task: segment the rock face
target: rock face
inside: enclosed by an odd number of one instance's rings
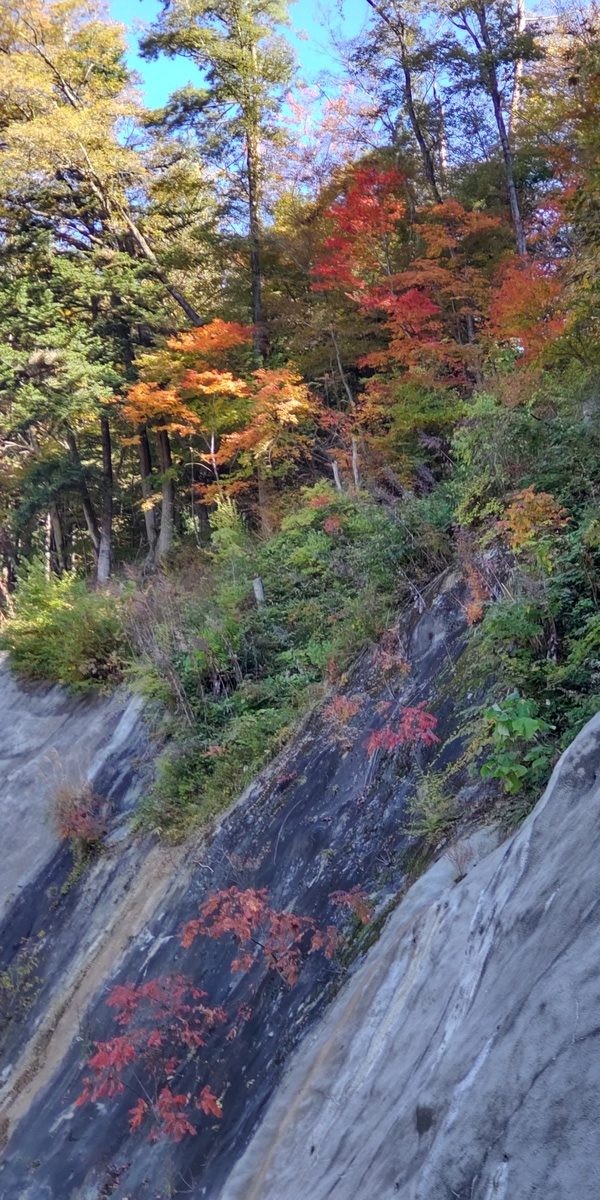
[[[559,765],[544,799],[514,839],[497,849],[493,835],[475,838],[467,877],[455,885],[456,866],[442,857],[407,890],[417,846],[406,819],[418,766],[460,759],[455,671],[465,643],[464,591],[458,579],[445,576],[418,607],[404,614],[384,658],[402,663],[395,675],[384,672],[377,650],[363,657],[340,694],[355,701],[342,728],[327,710],[314,712],[289,746],[204,839],[177,851],[129,836],[126,817],[144,786],[151,752],[136,703],[119,695],[108,701],[74,701],[55,689],[31,691],[0,672],[0,707],[8,726],[0,793],[3,839],[15,855],[0,935],[0,1200],[165,1200],[179,1195],[205,1200],[468,1200],[580,1200],[600,1194],[595,1140],[600,1114],[600,1057],[596,1048],[600,991],[596,946],[600,820],[600,718],[583,732]],[[83,1107],[75,1105],[92,1046],[117,1032],[106,998],[113,983],[146,981],[180,972],[238,1020],[235,1038],[218,1025],[204,1051],[178,1072],[177,1087],[192,1094],[208,1082],[223,1102],[221,1121],[199,1117],[196,1135],[174,1142],[129,1131],[130,1093]],[[346,938],[344,955],[332,963],[317,953],[305,959],[296,986],[290,987],[260,959],[236,974],[232,939],[200,939],[185,951],[180,930],[210,894],[230,886],[266,889],[273,908],[307,915],[322,927],[334,920]],[[83,771],[113,804],[113,825],[103,853],[74,881],[69,850],[55,845],[48,814],[54,782],[44,774],[50,748],[76,782]],[[368,748],[372,733],[398,720],[402,708],[423,703],[436,718],[441,744],[388,754]],[[331,893],[357,886],[370,894],[380,915],[405,893],[358,968],[350,965],[365,949],[350,916],[332,907]],[[15,1012],[2,989],[5,972],[17,984]],[[468,806],[482,791],[465,779],[461,797]],[[23,975],[23,956],[34,947],[32,971]]]
[[[0,844],[2,848],[2,869],[0,873],[0,918],[17,891],[21,891],[58,849],[51,818],[52,795],[62,786],[73,788],[87,780],[96,778],[104,765],[111,763],[136,740],[140,726],[140,700],[121,695],[105,700],[87,699],[75,700],[58,687],[27,687],[16,681],[0,654]],[[110,786],[119,789],[116,773]]]
[[[600,718],[590,721],[558,764],[543,798],[516,836],[472,866],[463,882],[452,884],[447,863],[437,862],[412,888],[389,921],[380,940],[309,1039],[304,1042],[254,1138],[221,1194],[221,1200],[472,1200],[562,1200],[600,1196],[600,967],[598,958],[600,829]]]
[[[387,723],[394,723],[403,707],[423,703],[436,717],[438,734],[448,753],[459,752],[452,675],[465,642],[464,593],[459,579],[445,576],[422,605],[403,614],[390,649],[407,665],[394,674],[382,672],[378,651],[363,656],[344,689],[356,702],[355,715],[341,726],[317,710],[285,751],[229,812],[209,838],[174,854],[163,847],[114,838],[89,872],[63,895],[71,864],[64,849],[54,853],[12,905],[0,942],[8,954],[42,933],[39,995],[20,1021],[11,1024],[0,1052],[0,1117],[8,1137],[0,1172],[0,1198],[26,1200],[164,1200],[175,1195],[216,1197],[257,1124],[293,1050],[346,976],[345,964],[316,953],[305,959],[297,984],[291,988],[259,961],[243,973],[232,973],[233,941],[200,939],[188,951],[181,948],[181,930],[209,894],[227,887],[267,889],[272,907],[307,915],[322,928],[333,921],[347,931],[354,918],[333,906],[330,893],[360,885],[384,909],[404,886],[416,839],[407,836],[407,801],[414,788],[414,762],[424,765],[439,747],[431,746],[394,755],[369,752],[368,737]],[[191,1062],[177,1081],[178,1090],[196,1093],[208,1082],[223,1101],[222,1121],[198,1118],[197,1136],[149,1144],[146,1133],[129,1134],[130,1092],[103,1104],[75,1106],[92,1043],[112,1037],[117,1030],[105,997],[113,982],[138,982],[181,972],[233,1016],[245,1012],[234,1040],[228,1039],[228,1027],[216,1027],[203,1060]],[[134,737],[105,768],[95,787],[102,793],[135,768]]]

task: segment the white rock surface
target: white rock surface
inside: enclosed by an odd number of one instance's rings
[[[416,883],[389,921],[383,935],[310,1038],[303,1043],[255,1135],[219,1196],[224,1200],[591,1200],[600,1196],[600,754],[600,714],[588,724],[559,762],[544,796],[516,836],[472,866],[462,883],[452,884],[450,863],[441,859]]]
[[[24,888],[57,847],[51,814],[52,801],[59,787],[76,787],[99,772],[109,756],[115,754],[140,716],[140,700],[118,694],[109,699],[75,699],[58,687],[27,686],[17,680],[9,671],[4,660],[0,656],[0,848],[2,856],[0,871],[0,917],[17,889]]]

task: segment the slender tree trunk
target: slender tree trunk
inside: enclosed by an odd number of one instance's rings
[[[265,357],[267,348],[262,299],[262,253],[260,207],[260,153],[258,139],[254,130],[249,129],[246,136],[246,148],[250,253],[251,295],[251,307],[254,330],[254,342],[256,351],[261,359]]]
[[[392,18],[385,12],[385,7],[374,0],[366,0],[370,7],[394,34],[397,40],[400,52],[400,62],[404,83],[405,103],[410,125],[418,145],[426,180],[435,203],[442,203],[442,196],[439,189],[433,157],[418,116],[415,106],[412,73],[408,57],[408,51],[406,39],[406,29],[403,21],[399,18]]]
[[[162,477],[162,498],[160,528],[156,552],[159,559],[166,555],[172,549],[174,533],[174,515],[175,493],[174,484],[172,476],[172,459],[170,441],[168,432],[163,429],[157,431],[157,437],[159,456],[159,464]]]
[[[486,70],[490,94],[503,157],[509,204],[518,254],[523,257],[526,252],[526,241],[515,181],[514,162],[508,133],[504,117],[493,48],[488,27],[485,6],[478,4],[475,10],[487,59]]]
[[[54,547],[58,571],[62,574],[67,570],[63,530],[62,529],[62,524],[56,504],[52,503],[50,506],[49,511],[51,522]]]
[[[97,582],[102,586],[110,579],[112,560],[113,486],[112,449],[109,420],[103,413],[100,418],[102,447],[102,504],[100,528],[100,537],[97,564]]]
[[[515,69],[510,107],[509,126],[509,136],[512,143],[522,95],[522,82],[524,66],[523,56],[520,56],[515,63]],[[523,35],[525,28],[525,9],[524,0],[517,0],[516,9],[516,30],[518,38]]]
[[[433,91],[434,101],[438,112],[439,128],[439,149],[440,171],[442,182],[445,184],[447,180],[449,159],[448,150],[448,143],[446,129],[446,115],[443,101],[438,93],[436,84],[434,80],[433,87]]]
[[[3,609],[7,616],[11,616],[14,615],[14,607],[11,596],[6,583],[0,571],[0,613]]]
[[[355,408],[355,401],[344,370],[342,362],[338,342],[333,325],[330,329],[330,334],[334,348],[339,375],[348,399],[351,408]]]
[[[124,207],[120,207],[120,214],[136,246],[143,257],[152,264],[155,274],[172,298],[185,314],[193,325],[199,325],[206,324],[208,319],[201,316],[187,298],[170,280],[168,276],[159,265],[157,256],[139,228],[132,219]]]
[[[153,491],[151,450],[146,425],[141,425],[138,431],[139,438],[138,442],[144,517],[148,547],[148,560],[150,564],[153,560],[155,555],[157,542],[157,527],[155,507],[152,501]]]
[[[44,554],[45,576],[46,580],[50,580],[52,572],[52,525],[50,512],[48,511],[45,518],[44,531]]]
[[[94,507],[85,478],[75,435],[70,427],[66,426],[65,433],[71,460],[78,470],[79,480],[78,486],[86,523],[92,544],[95,562],[97,561],[100,545],[100,531]]]
[[[360,477],[359,454],[358,443],[357,439],[354,435],[351,440],[351,458],[353,479],[355,488],[358,492],[360,490],[361,482]]]

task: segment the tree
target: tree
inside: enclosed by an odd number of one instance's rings
[[[207,227],[197,199],[204,187],[189,156],[178,149],[175,179],[172,148],[159,164],[159,143],[140,143],[137,107],[132,98],[121,27],[106,21],[97,5],[78,0],[59,3],[24,0],[4,8],[0,20],[0,115],[3,180],[0,190],[1,269],[5,288],[3,378],[4,433],[28,467],[24,501],[19,504],[14,519],[27,523],[44,508],[50,560],[62,571],[70,558],[61,505],[70,492],[79,495],[100,584],[107,581],[112,567],[114,494],[119,482],[113,463],[113,393],[135,378],[137,351],[159,330],[169,326],[169,297],[196,323],[201,319],[174,279],[180,262],[194,258],[178,224],[173,227],[174,183],[188,204],[187,237]],[[154,541],[152,504],[145,508],[149,542]],[[152,471],[146,457],[140,461],[144,488]]]
[[[420,435],[437,436],[457,419],[457,391],[465,394],[480,377],[482,352],[477,342],[489,310],[494,272],[507,241],[499,218],[468,210],[454,199],[410,213],[406,200],[406,182],[397,171],[360,167],[350,175],[344,192],[325,213],[331,225],[313,270],[315,290],[351,298],[364,316],[378,322],[379,346],[358,358],[358,365],[369,372],[353,410],[353,417],[379,455],[400,459],[401,466],[416,453]]]
[[[148,453],[147,429],[153,430],[157,440],[162,492],[160,528],[155,546],[149,545],[150,562],[156,556],[160,559],[171,549],[174,533],[175,488],[171,444],[171,436],[203,437],[204,455],[214,477],[218,481],[217,438],[240,422],[240,404],[244,405],[249,392],[247,382],[224,367],[227,354],[247,352],[251,338],[251,329],[238,323],[217,320],[166,340],[165,347],[140,357],[138,365],[141,378],[129,388],[120,409],[127,423],[136,429],[143,461]]]
[[[454,34],[447,42],[447,59],[452,68],[459,93],[466,98],[483,94],[490,101],[504,169],[506,188],[517,252],[522,257],[526,252],[526,237],[518,191],[513,145],[511,141],[511,114],[514,110],[516,91],[520,89],[523,63],[537,57],[540,52],[531,26],[524,26],[522,4],[517,0],[450,0],[442,11],[448,18]]]
[[[435,78],[436,45],[428,41],[419,4],[403,3],[396,0],[391,4],[373,0],[366,0],[376,18],[368,43],[357,50],[354,56],[358,66],[366,62],[368,69],[372,69],[374,60],[390,58],[400,68],[401,90],[396,105],[399,111],[398,121],[407,120],[411,132],[417,144],[427,188],[433,201],[439,204],[442,199],[439,177],[444,168],[444,146],[445,134],[434,86],[431,103],[424,102],[423,96],[427,89],[421,85],[425,75]],[[379,67],[379,76],[382,81],[389,78],[385,67]]]
[[[276,111],[292,73],[292,53],[275,31],[286,20],[288,0],[173,0],[163,10],[156,24],[142,42],[142,53],[151,59],[161,54],[188,56],[203,74],[206,84],[201,88],[190,87],[174,94],[166,108],[154,118],[170,128],[192,127],[205,154],[213,156],[227,177],[227,202],[242,202],[246,211],[250,251],[251,312],[257,350],[262,353],[265,348],[262,295],[262,227],[264,204],[263,144],[276,135]]]
[[[146,183],[143,160],[133,147],[132,124],[137,111],[128,91],[129,78],[124,62],[125,46],[121,27],[101,19],[100,10],[85,0],[44,3],[40,0],[21,0],[4,8],[0,20],[0,78],[2,85],[0,120],[4,187],[9,206],[28,209],[31,199],[31,160],[35,160],[36,214],[41,221],[57,222],[60,237],[79,249],[104,243],[108,233],[116,249],[130,250],[144,259],[179,307],[197,324],[200,320],[197,310],[169,279],[132,208],[130,198]]]

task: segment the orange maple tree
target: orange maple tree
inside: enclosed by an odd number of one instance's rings
[[[521,350],[525,361],[534,360],[559,337],[565,326],[565,316],[561,309],[561,299],[564,289],[560,274],[552,264],[534,260],[525,261],[514,258],[503,267],[491,306],[490,319],[491,332],[498,340],[511,342]]]
[[[541,539],[563,528],[569,521],[568,513],[550,493],[536,490],[532,485],[515,494],[506,510],[504,518],[499,524],[501,529],[506,532],[510,546],[517,553],[528,549]]]

